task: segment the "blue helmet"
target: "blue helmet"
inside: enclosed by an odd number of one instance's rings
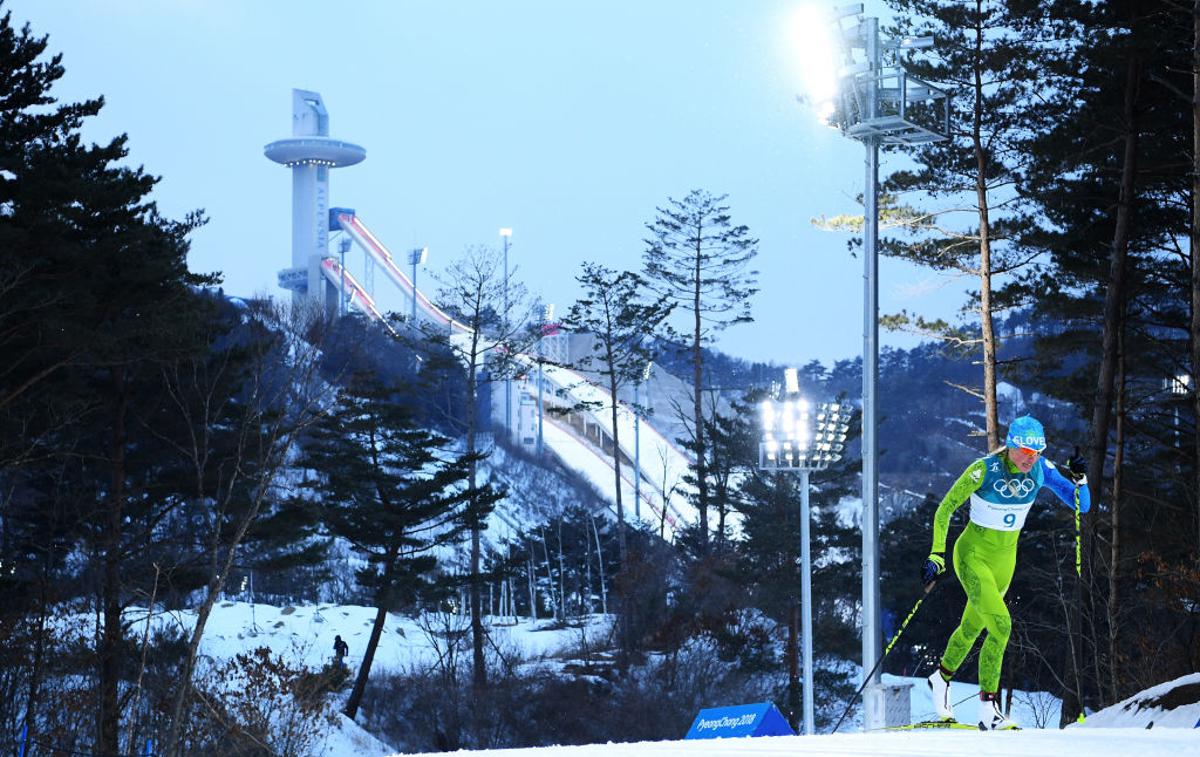
[[[1006,440],[1006,445],[1011,448],[1024,448],[1039,452],[1043,451],[1047,447],[1043,425],[1033,417],[1026,415],[1016,419],[1010,424]]]

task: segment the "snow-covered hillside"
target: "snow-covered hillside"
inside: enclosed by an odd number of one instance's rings
[[[334,636],[339,634],[350,647],[346,662],[354,670],[360,660],[376,612],[375,608],[353,605],[320,605],[279,607],[241,602],[222,602],[215,606],[206,625],[200,652],[211,659],[225,659],[264,646],[288,662],[316,670],[332,660]],[[429,636],[443,633],[449,628],[466,628],[467,616],[445,614],[418,619],[389,613],[372,667],[372,673],[405,672],[435,663],[439,652]],[[488,632],[498,648],[520,650],[522,657],[534,659],[551,656],[579,643],[607,637],[611,625],[607,619],[596,615],[579,628],[552,628],[549,620],[532,623],[527,619],[498,619]],[[158,613],[150,617],[151,630],[171,628],[190,634],[196,618],[192,611]],[[125,613],[135,633],[141,630],[146,611],[134,607]]]

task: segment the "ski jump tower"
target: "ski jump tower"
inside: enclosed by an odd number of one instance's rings
[[[293,137],[266,144],[263,152],[268,159],[291,168],[293,176],[292,213],[292,265],[277,274],[280,287],[291,291],[294,305],[307,304],[337,313],[338,289],[322,274],[321,263],[328,254],[329,222],[329,169],[357,164],[365,159],[367,151],[361,146],[329,138],[328,114],[319,93],[293,89]]]

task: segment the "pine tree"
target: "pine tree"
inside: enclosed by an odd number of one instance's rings
[[[1062,714],[1069,721],[1087,704],[1094,706],[1122,698],[1119,667],[1131,644],[1118,642],[1146,612],[1127,614],[1122,586],[1134,585],[1131,559],[1141,543],[1185,555],[1188,548],[1166,534],[1181,534],[1192,517],[1180,508],[1152,508],[1150,501],[1174,502],[1186,496],[1178,485],[1179,455],[1161,455],[1170,426],[1163,398],[1164,379],[1173,379],[1189,361],[1190,262],[1182,266],[1181,243],[1189,234],[1190,177],[1188,168],[1191,104],[1172,91],[1169,73],[1185,70],[1193,54],[1191,30],[1179,23],[1173,4],[1148,1],[1120,4],[1056,3],[1051,19],[1057,36],[1068,40],[1052,60],[1045,104],[1038,110],[1027,149],[1035,160],[1021,191],[1035,201],[1045,221],[1022,240],[1030,249],[1044,251],[1051,265],[1049,272],[1013,287],[1035,304],[1033,320],[1048,333],[1037,341],[1038,363],[1052,392],[1088,408],[1090,439],[1086,445],[1094,510],[1084,517],[1083,576],[1076,581],[1073,563],[1065,570],[1076,588],[1065,667],[1071,671]],[[1107,554],[1099,548],[1101,528],[1106,526]],[[1152,523],[1157,534],[1138,533]]]
[[[748,227],[733,225],[725,195],[715,196],[703,190],[693,190],[682,201],[669,198],[666,206],[657,208],[656,218],[646,226],[650,232],[643,257],[645,276],[653,290],[675,304],[676,311],[689,316],[687,344],[691,354],[693,395],[690,423],[691,438],[684,441],[695,456],[699,546],[701,555],[708,552],[710,503],[707,441],[705,437],[703,347],[715,340],[717,333],[733,325],[751,322],[750,300],[757,291],[757,272],[748,268],[756,254],[758,240],[750,236]]]
[[[370,592],[378,610],[355,682],[344,711],[353,720],[361,701],[387,613],[433,597],[439,589],[433,574],[439,564],[433,552],[439,546],[456,543],[466,526],[465,507],[473,493],[464,486],[473,457],[451,455],[448,439],[418,426],[403,387],[383,383],[371,371],[359,370],[349,376],[325,419],[306,441],[301,465],[317,474],[302,486],[320,501],[330,534],[347,540],[369,564],[357,572],[358,583]]]
[[[596,383],[608,393],[607,407],[610,417],[619,557],[622,565],[626,563],[627,546],[621,465],[619,392],[630,384],[640,381],[653,356],[652,343],[645,338],[654,332],[669,314],[672,307],[664,296],[655,301],[643,300],[645,281],[637,273],[616,271],[594,263],[584,263],[582,273],[575,278],[582,288],[583,295],[571,308],[563,324],[569,329],[593,336],[592,349],[576,366],[594,372],[598,377]],[[622,660],[626,661],[632,649],[631,624],[626,606],[622,611],[621,630]]]
[[[490,483],[480,484],[477,471],[478,435],[489,419],[479,417],[479,388],[510,378],[520,369],[519,356],[529,340],[526,320],[524,288],[513,280],[514,271],[503,271],[498,251],[484,247],[472,247],[446,270],[438,294],[438,305],[459,320],[461,326],[437,332],[429,331],[429,356],[434,359],[431,369],[452,373],[465,365],[466,377],[462,402],[465,415],[458,427],[464,435],[468,466],[468,488],[472,495],[467,517],[470,534],[470,561],[469,590],[472,636],[473,685],[478,690],[487,686],[482,613],[482,532],[486,526],[486,518],[501,495]],[[448,356],[458,365],[451,367],[443,363]]]
[[[144,442],[139,420],[163,394],[157,385],[160,362],[197,349],[192,327],[196,299],[193,288],[213,281],[186,271],[187,235],[204,220],[197,214],[176,222],[160,216],[148,198],[157,180],[140,169],[125,167],[126,139],[123,135],[103,145],[85,145],[78,131],[84,120],[100,111],[100,99],[59,106],[50,90],[63,73],[60,57],[45,58],[46,39],[34,37],[28,29],[15,30],[7,13],[0,21],[0,242],[6,252],[0,264],[0,280],[10,287],[0,308],[0,341],[6,354],[0,374],[0,405],[6,422],[19,425],[16,434],[5,433],[5,462],[69,455],[79,462],[69,468],[74,484],[94,506],[82,519],[99,589],[102,624],[97,646],[98,702],[96,751],[119,752],[121,611],[129,600],[127,563],[129,540],[126,524],[141,517],[142,508],[160,505],[137,498],[136,482],[143,472],[130,468],[130,458]]]
[[[1000,440],[996,394],[999,339],[993,317],[1010,304],[997,296],[997,281],[1020,274],[1028,254],[1013,241],[1031,223],[1014,190],[1030,159],[1023,149],[1028,113],[1039,94],[1039,48],[1018,32],[1011,3],[994,0],[888,0],[897,15],[893,33],[896,38],[933,37],[935,45],[906,55],[903,66],[915,76],[951,87],[951,139],[904,150],[918,167],[894,172],[883,182],[890,211],[889,225],[903,233],[882,241],[883,254],[903,258],[938,271],[969,276],[977,283],[964,310],[971,320],[962,327],[904,312],[882,319],[887,327],[911,329],[944,342],[977,358],[983,369],[978,385],[961,387],[984,404],[985,449],[996,449]],[[909,208],[899,201],[900,193],[918,196]]]

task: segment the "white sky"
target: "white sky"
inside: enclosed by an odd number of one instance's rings
[[[428,245],[434,270],[459,255],[468,244],[499,244],[498,227],[513,227],[511,259],[532,290],[564,311],[577,294],[574,277],[586,259],[617,268],[640,268],[645,224],[658,206],[695,188],[728,194],[735,222],[747,224],[758,239],[762,290],[753,302],[757,323],[727,332],[719,347],[734,355],[791,364],[854,357],[862,352],[862,260],[849,258],[842,235],[815,231],[811,217],[856,212],[863,182],[862,147],[823,127],[794,98],[802,86],[795,24],[799,0],[572,0],[350,0],[337,4],[315,0],[9,0],[4,6],[63,53],[67,74],[56,92],[63,101],[104,94],[108,105],[86,132],[95,141],[128,132],[133,161],[164,177],[156,196],[168,216],[204,207],[212,222],[193,237],[192,269],[224,271],[226,290],[233,294],[278,293],[274,276],[290,259],[290,180],[285,169],[262,157],[264,144],[290,135],[291,88],[321,91],[330,113],[331,135],[366,147],[367,161],[331,175],[332,205],[352,207],[400,258],[409,247]],[[881,262],[881,313],[907,309],[945,317],[956,310],[967,282],[949,281],[886,259]],[[883,334],[883,343],[912,346],[914,339]],[[349,268],[357,275],[363,267],[357,250]],[[399,299],[380,296],[385,308],[399,308]],[[388,287],[379,273],[377,295]]]

